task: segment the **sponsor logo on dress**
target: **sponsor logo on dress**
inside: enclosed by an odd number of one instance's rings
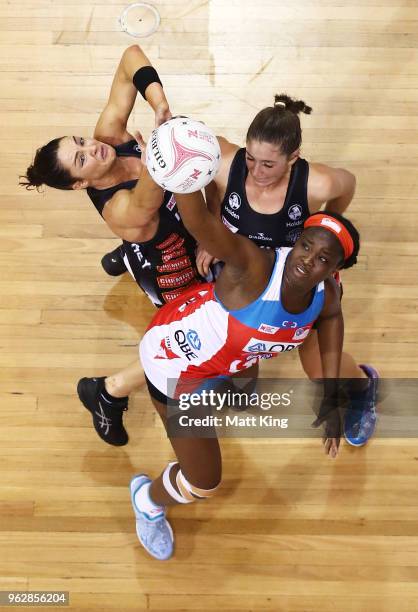
[[[291,350],[298,346],[298,344],[286,342],[267,342],[267,341],[255,338],[251,338],[243,349],[244,352],[255,353],[279,353]]]
[[[288,214],[289,218],[293,220],[294,221],[298,219],[302,216],[302,208],[299,204],[295,204],[289,207]]]
[[[189,330],[186,335],[186,337],[192,347],[196,350],[200,350],[201,348],[201,341],[196,331],[194,330]]]
[[[261,232],[258,232],[257,235],[249,235],[249,238],[255,240],[261,240],[268,241],[272,241],[272,238],[268,236]]]
[[[222,215],[222,220],[224,224],[230,231],[234,233],[238,232],[238,228],[233,225]]]
[[[170,341],[168,337],[166,337],[161,340],[160,346],[157,353],[154,358],[155,359],[170,359],[168,360],[180,358],[179,357],[179,356],[174,353],[171,349],[170,345]]]
[[[160,273],[164,273],[175,272],[191,266],[190,258],[187,255],[160,265],[156,266],[157,271]]]
[[[240,218],[239,214],[238,214],[231,209],[230,207],[226,206],[225,209],[231,216],[238,220],[240,219]]]
[[[291,244],[294,244],[299,238],[302,232],[302,229],[292,229],[285,237],[285,241],[286,241]]]
[[[152,269],[152,265],[150,261],[145,257],[141,250],[141,245],[136,243],[131,243],[131,247],[133,251],[133,252],[136,256],[138,261],[140,264],[142,269],[148,268]]]
[[[301,218],[301,220],[290,222],[286,222],[286,227],[289,228],[300,226],[303,224],[303,220]]]
[[[167,204],[166,203],[166,208],[170,211],[174,210],[173,209],[176,205],[176,201],[174,195],[171,195],[171,196]]]
[[[269,334],[274,334],[279,331],[280,328],[263,323],[259,326],[258,331]]]
[[[161,276],[157,276],[156,280],[159,287],[165,289],[175,288],[189,282],[193,279],[195,279],[195,272],[191,267],[186,269],[172,274]]]
[[[282,322],[281,327],[287,329],[297,328],[297,322],[286,320]]]
[[[190,343],[189,343],[183,330],[175,330],[174,337],[180,349],[184,354],[186,358],[190,361],[198,357],[192,350]]]
[[[311,329],[310,327],[303,327],[296,329],[296,330],[292,338],[292,340],[297,340],[299,341],[305,339],[308,335]]]
[[[176,299],[181,296],[186,289],[194,285],[193,281],[181,287],[181,289],[174,290],[170,291],[165,291],[161,292],[162,297],[165,302],[170,302]]]
[[[179,235],[176,233],[171,233],[162,243],[155,245],[157,249],[164,250],[175,243],[180,239]]]
[[[139,145],[138,144],[134,146],[134,151],[139,152],[137,153],[141,153],[141,149]]]
[[[234,211],[239,209],[239,208],[241,204],[241,199],[240,195],[235,192],[232,192],[229,196],[229,197],[228,201],[230,206]]]

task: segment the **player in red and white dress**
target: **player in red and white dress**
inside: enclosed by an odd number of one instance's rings
[[[154,318],[140,345],[140,355],[148,381],[164,395],[176,397],[187,391],[193,391],[200,380],[230,376],[251,367],[260,359],[272,357],[300,346],[318,317],[324,305],[324,283],[320,282],[314,291],[312,300],[307,309],[299,313],[290,313],[284,307],[280,296],[286,262],[291,250],[290,248],[277,249],[269,284],[259,297],[244,308],[225,308],[216,293],[214,283],[209,283],[187,291],[169,308],[162,309]],[[167,388],[167,381],[178,380],[174,389]]]
[[[307,337],[314,321],[319,335],[326,391],[334,390],[339,374],[343,337],[343,326],[338,287],[332,275],[337,269],[354,265],[359,247],[359,236],[352,224],[340,216],[317,213],[307,220],[302,235],[293,249],[268,250],[259,248],[246,238],[232,233],[206,209],[202,196],[200,192],[187,195],[176,195],[179,211],[189,232],[211,252],[224,261],[225,265],[215,284],[200,285],[165,306],[156,314],[139,347],[152,401],[165,424],[167,419],[167,405],[175,403],[181,393],[199,392],[203,381],[214,381],[239,369],[248,369],[260,358],[273,356],[296,347]],[[217,437],[169,437],[178,461],[168,464],[159,477],[152,481],[145,475],[135,476],[131,482],[131,494],[139,540],[150,554],[159,559],[169,558],[173,551],[173,534],[165,515],[165,506],[187,503],[212,496],[218,488],[221,478],[221,455]],[[106,379],[114,400],[119,401],[135,390],[142,370],[138,363]],[[338,454],[339,437],[330,437],[325,440],[325,451],[334,457]]]

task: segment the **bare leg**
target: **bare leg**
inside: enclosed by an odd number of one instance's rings
[[[107,392],[115,398],[120,398],[128,396],[132,392],[140,389],[145,383],[145,379],[144,372],[140,363],[139,359],[123,370],[106,378],[105,381],[105,387]]]
[[[105,379],[105,387],[107,392],[111,395],[116,398],[126,397],[132,392],[136,391],[143,387],[145,383],[145,378],[144,371],[139,360],[136,360],[126,368],[110,376]],[[233,378],[257,378],[258,374],[258,364],[246,370],[241,371],[233,375]]]
[[[178,491],[175,481],[176,474],[180,468],[189,482],[203,489],[211,489],[216,487],[221,480],[222,464],[218,438],[201,438],[190,437],[186,438],[169,438],[180,466],[174,466],[170,473],[170,481],[174,488]],[[178,505],[176,501],[168,494],[163,484],[162,474],[153,481],[150,488],[151,499],[157,504],[165,506]],[[151,397],[153,404],[166,427],[167,413],[167,407]]]

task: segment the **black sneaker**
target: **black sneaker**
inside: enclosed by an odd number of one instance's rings
[[[123,425],[123,412],[127,410],[127,405],[117,406],[113,406],[107,405],[100,397],[101,392],[104,387],[104,377],[102,378],[83,378],[78,382],[77,391],[80,400],[92,415],[94,427],[100,438],[109,444],[117,446],[122,446],[128,443],[128,435]]]
[[[123,253],[120,246],[113,251],[104,255],[101,261],[102,266],[105,271],[108,275],[115,276],[119,276],[126,272],[127,269],[123,260]]]

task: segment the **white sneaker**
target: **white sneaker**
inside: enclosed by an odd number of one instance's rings
[[[140,474],[133,477],[130,483],[131,500],[136,519],[136,529],[138,538],[140,542],[150,555],[159,560],[167,560],[172,556],[174,548],[174,538],[172,529],[166,518],[164,510],[159,511],[155,516],[151,516],[139,510],[135,502],[135,496],[138,490],[144,485],[151,482],[150,478],[144,474]]]

